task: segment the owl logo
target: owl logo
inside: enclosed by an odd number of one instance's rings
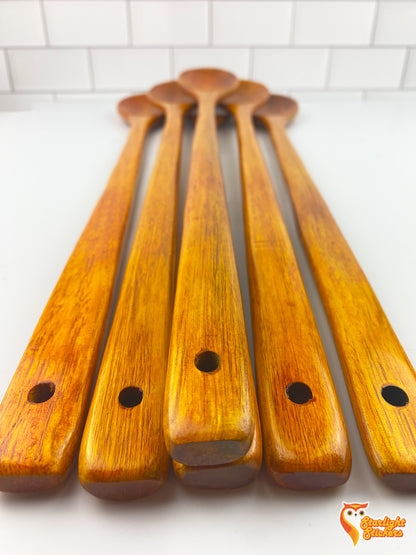
[[[359,525],[360,521],[365,514],[364,510],[368,505],[368,503],[363,504],[355,503],[350,504],[344,503],[344,506],[340,514],[340,521],[342,526],[346,532],[351,538],[355,547],[359,539],[359,532],[353,523]]]

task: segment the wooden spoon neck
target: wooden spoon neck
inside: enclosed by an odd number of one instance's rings
[[[286,129],[285,121],[282,117],[276,116],[271,116],[266,118],[262,118],[262,120],[271,134],[276,136],[280,138],[280,140],[288,140]]]
[[[263,175],[266,171],[264,160],[258,143],[254,124],[250,112],[243,112],[239,114],[236,114],[235,118],[240,149],[240,159],[243,172],[249,166],[256,168],[256,174],[259,170]]]
[[[185,110],[175,106],[174,107],[167,109],[165,113],[165,122],[163,127],[162,138],[162,142],[165,137],[174,134],[176,137],[181,131],[183,126],[183,122]]]
[[[188,104],[169,104],[164,107],[164,110],[166,119],[166,123],[169,121],[174,120],[178,121],[183,119],[188,110],[193,106],[193,102]]]
[[[219,147],[218,142],[217,127],[215,111],[215,105],[211,109],[207,110],[203,108],[199,110],[196,122],[194,137],[192,148],[191,166],[193,161],[199,160],[201,164],[205,161],[208,167],[214,164],[220,166]]]
[[[197,102],[198,100],[198,114],[202,114],[207,117],[208,115],[215,118],[215,113],[218,102],[218,96],[211,93],[201,93],[198,97]]]
[[[252,122],[253,115],[254,111],[254,107],[251,105],[245,104],[242,104],[231,107],[230,108],[236,120],[240,120],[245,122],[244,123],[248,122]]]
[[[128,139],[126,143],[126,148],[129,148],[133,143],[137,148],[141,148],[144,142],[144,140],[149,129],[155,122],[155,118],[145,118],[139,117],[132,120],[129,134]],[[139,147],[136,145],[141,145]]]

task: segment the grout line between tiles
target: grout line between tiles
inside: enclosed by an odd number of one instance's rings
[[[402,71],[399,85],[399,89],[404,90],[405,86],[405,82],[410,55],[410,48],[407,48],[404,59]]]
[[[127,46],[124,44],[111,45],[93,44],[71,45],[72,44],[60,45],[50,45],[46,48],[41,45],[0,45],[0,47],[19,50],[41,50],[45,51],[54,50],[76,50],[88,48],[103,50],[167,50],[170,48],[174,48],[186,50],[242,50],[252,47],[261,50],[320,50],[324,49],[333,50],[337,49],[375,51],[382,50],[401,50],[409,48],[416,47],[416,42],[412,43],[389,45],[375,45],[370,47],[366,44],[358,44],[354,45],[342,44],[313,44],[315,45],[301,44],[292,45],[288,44],[265,44],[259,45],[251,43],[247,44],[224,45],[218,44],[211,46],[213,47],[199,44],[192,45],[192,44],[136,45]]]
[[[174,48],[169,48],[169,64],[170,76],[173,81],[175,78],[175,72],[174,53]]]
[[[208,44],[211,48],[213,45],[213,24],[214,26],[213,17],[213,4],[212,0],[210,0],[208,6]]]
[[[9,91],[0,91],[0,95],[7,95],[13,92],[20,95],[31,94],[91,94],[111,94],[116,93],[137,94],[137,91],[133,91],[129,88],[122,89],[118,88],[106,88],[84,89],[64,89],[60,90],[52,89],[25,89]],[[337,88],[325,89],[321,87],[284,87],[283,85],[282,90],[301,92],[322,93],[345,93],[345,94],[362,92],[364,90],[359,86],[352,88]],[[396,87],[374,88],[364,89],[368,92],[395,93],[399,93],[416,92],[416,86],[400,89]],[[273,92],[276,89],[272,88]]]
[[[11,92],[15,92],[14,80],[13,79],[10,60],[9,57],[9,53],[7,49],[4,49],[4,55],[5,61],[6,73],[8,78],[10,90],[9,93]]]
[[[326,90],[330,90],[330,80],[332,67],[333,59],[333,51],[332,49],[328,49],[327,59],[325,72],[324,85],[324,89]]]
[[[297,2],[292,2],[291,5],[291,16],[290,25],[289,44],[290,46],[294,46],[295,42],[295,26],[296,18],[297,6]]]
[[[249,48],[248,57],[248,77],[250,80],[254,80],[254,58],[255,54],[254,52],[254,48],[250,47],[252,48]]]
[[[44,34],[45,42],[47,47],[50,47],[50,41],[48,28],[46,15],[44,3],[44,0],[41,0],[39,4]]]
[[[379,13],[379,9],[380,3],[378,0],[375,5],[375,7],[373,17],[373,21],[370,38],[370,47],[373,47],[375,44],[375,38],[377,25]]]
[[[127,28],[127,41],[128,47],[134,46],[133,45],[133,30],[131,12],[131,3],[130,1],[126,1],[126,8]]]
[[[96,86],[94,68],[91,49],[87,47],[87,57],[88,71],[90,79],[90,86],[92,91],[96,91]]]

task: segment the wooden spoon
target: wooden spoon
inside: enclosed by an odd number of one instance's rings
[[[256,112],[257,116],[269,129],[292,200],[303,241],[333,333],[360,433],[371,465],[375,473],[390,486],[399,489],[416,489],[416,405],[413,401],[416,397],[416,375],[407,357],[363,272],[325,203],[285,133],[285,126],[297,113],[297,103],[288,97],[272,96],[268,102]]]
[[[254,387],[242,304],[220,163],[216,134],[215,107],[219,100],[238,86],[238,80],[230,73],[212,69],[202,69],[185,72],[179,78],[180,85],[198,100],[198,114],[192,150],[174,309],[165,398],[165,440],[172,458],[184,464],[193,466],[224,464],[242,457],[249,449],[253,438],[255,418]]]
[[[238,89],[221,101],[235,116],[238,132],[243,190],[245,230],[257,379],[266,464],[270,474],[280,485],[296,489],[317,489],[336,486],[345,482],[350,474],[351,456],[347,431],[324,351],[286,227],[277,201],[272,182],[258,144],[252,119],[253,112],[268,99],[269,93],[263,85],[243,80]]]
[[[131,499],[150,494],[163,484],[168,474],[169,456],[164,445],[162,411],[174,292],[174,280],[176,265],[178,182],[180,159],[183,115],[195,101],[184,92],[175,81],[154,87],[147,96],[164,110],[166,118],[158,154],[149,183],[130,255],[124,276],[116,311],[107,343],[83,436],[79,459],[79,475],[82,486],[91,493],[100,497],[116,499]]]
[[[133,101],[128,100],[120,104],[119,111],[132,127],[125,147],[104,192],[78,242],[46,306],[0,406],[0,491],[32,491],[51,487],[63,481],[68,473],[78,445],[86,413],[91,384],[101,347],[126,224],[133,195],[144,140],[150,125],[162,117],[162,112],[150,103],[144,95]]]

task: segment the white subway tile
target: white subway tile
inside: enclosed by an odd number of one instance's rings
[[[401,101],[410,102],[416,102],[416,91],[409,91],[402,90],[398,91],[369,91],[365,93],[365,99],[368,100],[388,101],[403,102]]]
[[[134,45],[151,45],[164,46],[187,45],[207,45],[209,40],[209,3],[205,1],[157,1],[153,2],[145,1],[131,2],[131,14]]]
[[[34,106],[38,104],[49,103],[53,102],[53,94],[18,94],[14,93],[12,94],[0,94],[0,111],[18,111],[31,110]]]
[[[33,91],[84,90],[90,88],[90,82],[87,55],[85,50],[57,49],[10,50],[9,55],[12,77],[15,89],[19,91]]]
[[[59,1],[45,1],[44,6],[50,44],[58,46],[94,46],[101,45],[106,46],[127,45],[128,41],[127,20],[127,9],[124,1],[72,1],[63,0]]]
[[[95,83],[97,89],[115,90],[126,89],[138,91],[146,90],[156,84],[170,79],[169,51],[165,49],[101,49],[92,51],[93,70]]]
[[[325,77],[328,58],[328,52],[324,49],[260,49],[254,51],[254,79],[258,81],[263,82],[272,89],[280,90],[282,87],[297,88],[323,88],[325,83]]]
[[[298,1],[296,5],[294,40],[295,44],[304,45],[353,45],[370,43],[376,3],[372,1],[362,1],[358,2],[344,1],[331,2],[325,1]]]
[[[249,78],[249,53],[248,49],[225,49],[212,48],[208,49],[174,49],[174,76],[176,77],[183,71],[194,68],[201,67],[214,67],[235,73],[241,79],[245,79]]]
[[[405,81],[404,85],[406,88],[411,87],[416,87],[416,49],[412,49],[410,52],[406,70]]]
[[[259,1],[245,1],[237,3],[232,1],[213,2],[213,45],[245,46],[278,45],[288,44],[290,38],[292,3],[288,1],[274,2],[258,0]]]
[[[10,85],[8,76],[6,63],[5,54],[3,51],[0,51],[0,91],[6,91],[10,90]]]
[[[45,44],[45,40],[41,14],[40,3],[37,1],[27,0],[11,1],[4,0],[0,2],[0,46],[37,46]]]
[[[363,93],[356,91],[303,91],[291,90],[288,96],[292,97],[299,102],[332,102],[359,101],[363,99]]]
[[[390,88],[399,86],[405,57],[405,49],[335,49],[332,54],[332,60],[330,76],[330,88]]]
[[[59,93],[55,95],[56,102],[69,103],[74,103],[97,102],[110,103],[113,105],[117,103],[121,100],[130,95],[130,93],[126,91],[122,91],[118,92],[113,92],[109,93],[103,92],[75,93]]]
[[[376,29],[375,40],[375,44],[398,45],[411,45],[416,44],[416,3],[409,1],[403,1],[385,2],[381,1],[379,7]]]

